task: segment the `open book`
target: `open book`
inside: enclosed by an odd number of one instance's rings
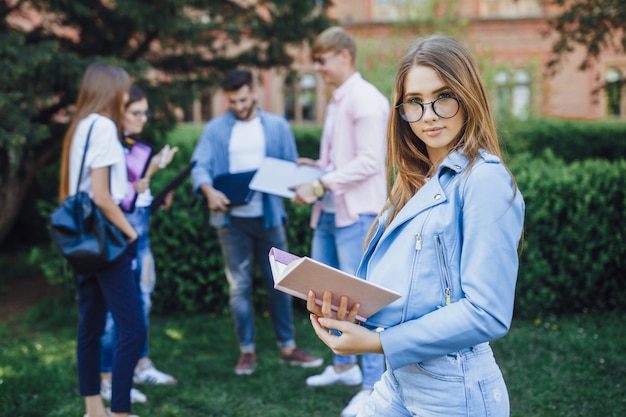
[[[306,300],[309,290],[313,290],[316,295],[316,303],[321,305],[324,290],[329,290],[333,292],[332,306],[333,310],[337,310],[341,296],[347,296],[350,303],[357,303],[361,304],[359,311],[356,318],[360,321],[365,321],[371,316],[387,305],[401,297],[400,294],[324,264],[307,257],[300,257],[273,247],[268,255],[273,275],[275,288],[300,299]],[[349,304],[348,309],[353,306]]]

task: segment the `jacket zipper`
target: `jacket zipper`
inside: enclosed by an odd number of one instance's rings
[[[445,259],[443,251],[443,247],[442,242],[440,236],[436,236],[436,238],[438,249],[443,280],[445,296],[445,305],[449,305],[451,301],[451,293],[450,289],[448,273],[445,264]]]

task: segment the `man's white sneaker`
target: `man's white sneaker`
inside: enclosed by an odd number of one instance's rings
[[[101,379],[101,387],[100,394],[103,399],[110,402],[112,394],[111,385],[111,381],[106,379]],[[131,403],[146,403],[147,399],[146,395],[139,390],[135,388],[131,388]]]
[[[172,376],[161,371],[156,368],[152,362],[148,359],[145,363],[141,365],[136,368],[134,373],[133,382],[139,384],[151,384],[164,385],[175,384],[177,383],[176,379]]]
[[[372,391],[371,389],[365,389],[358,392],[351,400],[345,408],[341,411],[341,417],[356,417],[359,412],[367,401]]]
[[[359,366],[356,365],[345,371],[341,372],[336,372],[333,365],[331,365],[326,367],[322,374],[311,376],[306,379],[306,385],[311,386],[345,385],[354,386],[362,384],[362,374]]]

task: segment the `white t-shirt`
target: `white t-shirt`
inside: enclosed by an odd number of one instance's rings
[[[229,145],[229,155],[230,173],[235,173],[255,170],[259,168],[265,156],[265,139],[262,124],[258,116],[253,119],[248,121],[237,121],[233,127]],[[261,217],[263,214],[263,207],[262,194],[256,191],[247,205],[233,207],[230,212],[232,216],[239,217]]]
[[[70,180],[70,195],[76,194],[79,171],[89,129],[91,125],[95,120],[91,134],[80,183],[79,190],[88,193],[93,199],[91,170],[104,167],[110,166],[110,190],[112,198],[119,204],[127,193],[127,172],[123,147],[118,138],[118,132],[115,123],[107,117],[94,113],[86,117],[79,122],[74,133],[70,150],[70,162],[69,166]]]

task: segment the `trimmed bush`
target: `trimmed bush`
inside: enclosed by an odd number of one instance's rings
[[[525,121],[512,120],[499,122],[498,127],[504,153],[511,156],[528,152],[535,156],[540,157],[546,149],[551,149],[554,155],[567,162],[572,162],[592,158],[598,158],[610,160],[626,159],[626,123],[622,121],[572,121],[556,119],[533,119]]]
[[[603,311],[623,309],[626,304],[626,242],[624,228],[626,216],[626,161],[587,160],[567,164],[550,153],[546,151],[540,160],[527,154],[513,160],[511,166],[526,202],[525,235],[517,292],[516,314],[523,317],[532,318],[553,313],[558,314],[581,312],[589,310]]]
[[[587,158],[585,154],[575,154],[590,149],[606,149],[593,141],[611,141],[616,149],[623,149],[622,124],[549,121],[534,121],[516,126],[507,125],[505,145],[509,163],[526,201],[525,244],[522,253],[518,283],[515,315],[530,318],[587,311],[624,310],[626,305],[626,243],[623,230],[626,217],[626,163],[623,158]],[[220,248],[215,231],[208,223],[208,211],[203,200],[193,194],[190,181],[186,181],[176,192],[173,205],[169,210],[160,210],[152,218],[151,241],[156,263],[158,284],[153,299],[155,312],[198,311],[225,312],[228,306],[228,290]],[[182,168],[187,164],[202,130],[202,125],[183,125],[168,135],[168,142],[181,148],[170,168],[155,176],[151,182],[154,194]],[[297,206],[285,201],[288,214],[287,234],[290,251],[302,255],[309,254],[312,231],[309,226],[310,207]],[[60,282],[63,276],[61,259],[51,246],[42,245],[32,250],[32,262],[41,266],[52,282]],[[321,131],[320,127],[293,127],[300,156],[317,158]],[[254,300],[258,307],[266,307],[266,292],[258,281]],[[42,215],[46,216],[56,204],[43,200],[40,204]],[[561,137],[563,131],[575,125],[581,134],[568,133]],[[562,157],[567,151],[572,151],[567,158]]]

